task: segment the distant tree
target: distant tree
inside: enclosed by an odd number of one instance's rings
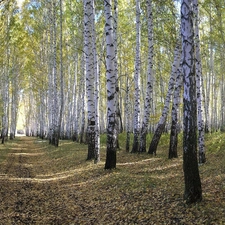
[[[60,104],[59,109],[58,126],[58,133],[57,137],[59,138],[63,136],[62,135],[61,133],[64,128],[63,129],[62,122],[64,110],[64,79],[63,62],[63,13],[62,0],[59,0],[60,16]],[[58,144],[57,145],[58,147]]]
[[[125,100],[125,111],[126,117],[125,119],[126,123],[125,121],[126,133],[126,152],[129,152],[130,150],[130,135],[131,131],[129,130],[131,130],[130,125],[131,109],[130,104],[130,96],[129,98],[130,87],[128,75],[126,75],[126,88],[125,93],[126,91]]]
[[[85,143],[85,137],[84,139],[85,133],[85,123],[86,125],[85,121],[86,117],[85,110],[85,98],[86,94],[85,90],[86,82],[85,76],[86,78],[86,73],[85,64],[83,63],[82,70],[82,75],[83,75],[80,81],[81,98],[80,99],[82,103],[81,106],[81,124],[80,139],[80,143]],[[82,56],[82,62],[85,62],[84,61],[84,53]]]
[[[183,165],[185,185],[184,200],[188,203],[192,203],[197,202],[202,200],[202,193],[201,184],[198,167],[197,152],[197,135],[196,131],[197,127],[197,118],[196,85],[195,60],[194,32],[193,25],[193,1],[186,0],[182,0],[181,7],[181,24],[182,46],[182,64],[184,76],[184,91],[183,98],[184,102],[183,115],[184,130],[183,135]]]

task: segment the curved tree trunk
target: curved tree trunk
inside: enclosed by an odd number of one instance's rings
[[[176,81],[176,75],[180,60],[181,53],[180,49],[180,45],[179,42],[178,42],[175,48],[174,55],[174,61],[172,66],[172,70],[169,82],[167,94],[165,102],[165,105],[161,116],[156,129],[150,145],[148,152],[150,154],[156,154],[157,147],[161,136],[163,131],[164,131],[165,126],[168,113],[170,104],[170,100],[174,89],[175,79]]]

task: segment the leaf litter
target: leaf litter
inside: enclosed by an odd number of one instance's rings
[[[88,225],[93,224],[173,224],[225,224],[225,154],[222,150],[215,152],[211,151],[207,153],[207,162],[199,168],[202,182],[203,196],[203,202],[187,206],[183,201],[183,192],[184,186],[182,166],[182,157],[171,160],[166,159],[166,149],[160,148],[157,156],[152,157],[147,154],[130,154],[122,150],[118,151],[118,160],[117,169],[110,171],[104,169],[104,161],[95,166],[92,161],[85,161],[87,146],[68,141],[61,141],[58,150],[44,142],[40,142],[35,138],[22,137],[6,144],[6,150],[1,148],[0,152],[8,151],[4,161],[0,161],[0,224],[84,224]],[[105,150],[102,148],[102,161],[105,156]]]

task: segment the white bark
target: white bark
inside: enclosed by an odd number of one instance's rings
[[[111,169],[116,168],[116,143],[117,139],[116,118],[116,107],[117,109],[116,102],[116,84],[117,82],[115,74],[115,67],[114,63],[115,53],[114,44],[112,18],[112,1],[110,0],[105,0],[104,2],[105,20],[106,48],[106,63],[107,93],[107,152],[106,156],[105,169]]]
[[[95,128],[95,112],[94,91],[94,59],[92,49],[92,18],[93,14],[91,1],[89,0],[84,0],[84,50],[85,54],[86,76],[86,83],[87,99],[88,121],[88,126],[87,130],[88,134],[88,154],[87,159],[91,159],[94,158],[95,138],[94,132]]]
[[[126,73],[126,88],[125,105],[125,118],[126,134],[127,132],[126,139],[126,151],[129,152],[130,150],[130,134],[131,130],[130,126],[131,110],[129,94],[131,93],[129,93],[130,91],[130,87],[128,75]]]
[[[59,0],[60,10],[60,102],[59,111],[58,128],[58,140],[61,136],[62,138],[62,132],[64,136],[64,129],[62,125],[62,122],[64,110],[64,79],[63,62],[63,13],[62,0]]]
[[[177,151],[178,137],[179,127],[178,120],[178,116],[180,100],[180,96],[183,83],[183,73],[181,64],[176,73],[176,83],[174,91],[173,101],[171,115],[171,128],[170,139],[169,154],[169,158],[177,158],[178,156]]]
[[[10,139],[16,138],[15,137],[16,129],[18,113],[19,99],[19,83],[18,74],[14,72],[19,70],[18,69],[16,66],[16,61],[17,60],[13,59],[13,65],[14,63],[13,70],[13,77],[11,77],[11,110],[10,115],[11,119],[10,123]]]
[[[202,107],[202,87],[201,83],[202,71],[201,59],[200,54],[200,44],[199,33],[199,29],[198,22],[199,24],[198,13],[198,0],[194,0],[193,3],[193,10],[195,18],[195,49],[196,59],[195,63],[196,75],[197,97],[197,115],[198,133],[199,153],[199,163],[204,163],[205,161],[205,153],[204,134],[204,125]]]
[[[147,82],[145,98],[144,109],[144,116],[141,129],[140,143],[140,147],[139,151],[142,152],[146,152],[146,136],[148,129],[150,113],[151,104],[152,100],[153,86],[153,26],[152,7],[152,0],[146,0],[147,8],[148,31],[148,61],[147,78]]]
[[[5,77],[3,79],[2,96],[3,104],[3,108],[2,125],[2,132],[1,130],[2,144],[8,138],[8,134],[9,118],[9,87],[8,70],[9,69],[5,68]]]
[[[80,143],[84,143],[85,141],[84,142],[85,125],[85,120],[86,116],[85,112],[86,106],[85,101],[86,95],[86,91],[85,86],[86,88],[86,81],[85,83],[86,79],[85,80],[86,76],[86,69],[84,61],[85,54],[83,54],[82,57],[82,75],[80,83],[81,90],[80,88],[82,94],[81,95],[81,116],[82,114],[81,121],[81,126],[80,139]]]
[[[73,101],[72,108],[72,125],[73,129],[72,132],[72,137],[73,141],[78,141],[78,134],[79,130],[78,129],[77,112],[77,101],[78,103],[77,94],[77,85],[78,67],[78,54],[76,53],[74,57],[74,73],[73,80],[72,103]]]
[[[57,45],[56,41],[57,37],[56,28],[56,5],[55,0],[53,0],[53,25],[52,23],[53,29],[53,39],[52,46],[53,50],[52,55],[53,60],[52,71],[53,81],[52,79],[53,85],[53,99],[52,103],[53,121],[53,140],[52,144],[56,146],[58,146],[59,140],[59,135],[58,137],[59,131],[59,123],[58,125],[59,117],[59,112],[58,93],[58,86],[57,67]]]
[[[94,0],[92,0],[92,15],[91,19],[92,25],[92,44],[93,60],[94,66],[95,84],[95,140],[94,159],[94,163],[97,164],[100,160],[100,136],[99,117],[99,79],[100,73],[99,75],[98,61],[96,45],[96,40],[95,21],[95,7]]]
[[[135,95],[134,114],[134,139],[133,143],[132,152],[138,152],[139,144],[140,123],[140,79],[141,59],[140,51],[141,43],[141,27],[140,14],[141,16],[140,7],[140,0],[136,0],[136,47],[135,66],[134,82],[135,88]]]

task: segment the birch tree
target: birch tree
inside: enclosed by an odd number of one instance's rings
[[[197,154],[197,137],[196,130],[197,126],[196,91],[195,58],[194,45],[193,13],[193,1],[187,0],[182,0],[181,7],[181,24],[182,46],[182,65],[184,76],[184,91],[183,98],[184,102],[183,115],[184,130],[183,135],[183,165],[185,185],[184,197],[185,203],[190,203],[197,202],[202,200],[202,193],[201,184],[198,167]]]
[[[134,82],[135,86],[135,95],[134,114],[134,135],[132,151],[133,153],[138,152],[139,148],[139,144],[140,124],[140,73],[141,59],[140,55],[141,35],[141,29],[140,14],[141,16],[140,7],[140,0],[136,0],[136,47],[135,66]]]
[[[90,0],[84,0],[84,50],[85,54],[86,76],[86,82],[87,100],[88,122],[87,132],[88,144],[88,152],[87,159],[89,160],[94,158],[95,140],[95,113],[94,92],[94,62],[92,48],[92,12],[93,14],[91,2]]]
[[[193,3],[194,20],[194,24],[195,30],[194,29],[195,41],[195,55],[196,53],[195,60],[196,77],[197,93],[197,114],[198,134],[199,154],[199,163],[205,163],[206,159],[205,156],[205,152],[204,133],[204,125],[202,107],[202,81],[201,83],[202,77],[202,69],[200,53],[200,48],[199,31],[199,27],[198,22],[199,24],[198,13],[198,0],[194,0]]]
[[[146,137],[148,129],[150,113],[151,101],[152,101],[153,81],[153,27],[152,8],[152,0],[146,0],[147,10],[148,30],[148,61],[147,78],[147,82],[145,98],[144,109],[144,116],[141,129],[140,142],[140,146],[139,151],[142,152],[146,152]]]
[[[117,81],[115,75],[115,68],[114,61],[115,53],[114,44],[112,18],[112,0],[105,0],[104,3],[105,24],[106,46],[106,67],[107,89],[107,145],[106,156],[105,169],[112,169],[116,168],[116,152],[117,136],[116,115],[116,93],[117,95],[116,85]]]
[[[118,66],[118,54],[117,39],[118,33],[117,35],[118,23],[118,1],[116,0],[114,0],[114,4],[113,25],[113,32],[114,42],[115,56],[114,60],[115,70],[115,75],[117,83],[116,86],[116,92],[117,90],[116,98],[117,104],[116,102],[117,108],[117,118],[116,116],[117,121],[116,123],[118,131],[118,133],[121,128],[122,130],[122,127],[119,127],[119,120],[120,118],[120,122],[121,122],[121,114],[120,110],[119,93],[118,95],[119,87],[119,83]],[[119,148],[119,141],[117,138],[117,148]]]
[[[4,43],[3,53],[5,57],[4,57],[2,65],[2,73],[3,75],[1,83],[1,92],[3,104],[2,103],[3,108],[2,119],[2,124],[1,133],[2,143],[3,145],[5,141],[8,137],[9,123],[9,87],[10,89],[9,84],[10,64],[10,39],[11,39],[10,35],[10,31],[11,27],[10,26],[12,18],[12,14],[11,10],[12,10],[9,3],[6,4],[5,16],[3,13],[5,20],[1,26],[5,33],[5,39],[3,43]]]
[[[181,64],[180,66],[176,73],[176,83],[174,91],[172,108],[171,115],[171,128],[170,135],[169,154],[169,159],[178,157],[177,152],[178,136],[179,128],[178,119],[178,115],[180,100],[180,96],[183,83],[183,74]]]
[[[55,0],[52,0],[49,5],[49,10],[50,32],[50,46],[49,72],[48,76],[49,78],[48,83],[49,81],[49,89],[48,104],[50,113],[49,114],[49,120],[50,124],[49,129],[49,143],[53,145],[58,146],[59,141],[58,130],[59,129],[58,122],[58,115],[59,111],[58,100],[58,87],[57,66],[57,46],[56,40],[57,42],[56,25],[56,4]]]
[[[16,138],[15,137],[16,129],[18,113],[19,99],[19,83],[18,76],[15,72],[15,68],[14,70],[14,77],[12,78],[11,97],[11,110],[10,112],[11,116],[10,135],[10,139]]]
[[[82,69],[82,73],[83,77],[82,75],[80,82],[81,98],[80,98],[82,103],[81,106],[81,126],[80,139],[80,143],[84,143],[85,142],[84,138],[85,130],[85,123],[86,125],[85,121],[86,117],[85,110],[86,109],[85,106],[86,106],[85,102],[86,92],[85,94],[86,78],[85,80],[86,74],[86,69],[84,61],[84,57],[85,57],[83,53],[82,55],[82,60],[83,64]]]
[[[130,96],[130,84],[128,75],[126,73],[126,84],[125,105],[125,119],[126,135],[126,152],[129,152],[130,150],[130,135],[131,129],[130,124],[131,112],[130,99],[129,94]]]
[[[96,40],[95,21],[95,5],[94,0],[91,1],[92,9],[91,23],[92,31],[92,44],[93,60],[94,66],[95,84],[95,126],[95,140],[94,159],[94,163],[98,163],[100,160],[100,138],[99,111],[99,79],[100,73],[99,75],[98,61],[96,45]]]
[[[63,62],[63,13],[62,0],[59,0],[60,16],[60,107],[59,111],[58,128],[58,140],[60,136],[61,138],[62,122],[63,115],[64,109],[64,79]],[[58,142],[57,145],[58,147]]]
[[[174,61],[172,67],[171,75],[169,81],[168,89],[165,101],[165,103],[162,114],[158,123],[151,142],[150,145],[148,152],[150,154],[156,154],[157,147],[162,133],[164,130],[169,109],[171,96],[174,90],[174,87],[176,79],[176,75],[180,60],[181,54],[180,46],[178,41],[175,48],[174,53]]]

